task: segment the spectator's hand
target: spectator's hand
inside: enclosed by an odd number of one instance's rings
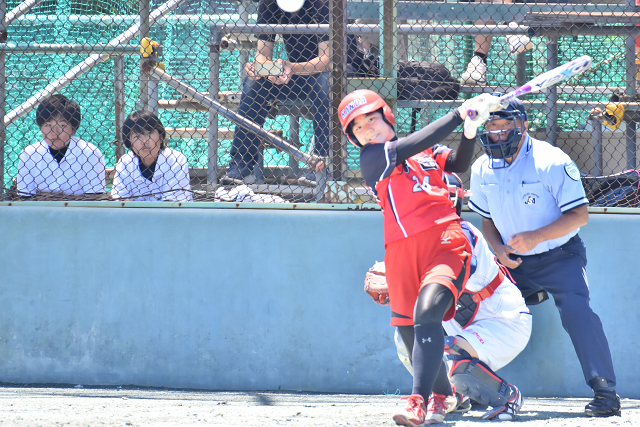
[[[534,231],[524,231],[526,232],[517,233],[511,236],[510,235],[510,239],[507,243],[508,246],[512,248],[516,251],[522,253],[527,252],[533,249],[540,242],[537,235]]]
[[[250,62],[245,63],[245,72],[247,73],[247,77],[252,80],[257,80],[261,78],[260,76],[256,76],[255,73],[254,63]]]
[[[496,256],[501,264],[511,269],[516,268],[521,264],[522,260],[521,258],[512,259],[509,255],[517,253],[515,249],[508,245],[502,245],[496,252]]]
[[[283,62],[283,71],[284,69],[283,75],[279,76],[269,76],[268,79],[272,82],[278,85],[287,84],[291,79],[293,72],[292,66],[290,62],[282,60],[283,59],[279,59],[274,62]]]

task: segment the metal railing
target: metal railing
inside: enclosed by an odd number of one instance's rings
[[[148,110],[160,115],[173,110],[206,111],[206,126],[170,125],[167,129],[172,138],[194,136],[206,139],[206,160],[203,166],[190,168],[200,195],[207,199],[220,187],[220,177],[226,169],[222,162],[230,153],[222,138],[233,137],[233,132],[220,126],[221,121],[243,126],[247,119],[233,116],[240,97],[245,65],[250,61],[256,42],[239,40],[236,56],[225,54],[220,47],[225,36],[249,37],[264,34],[308,34],[327,35],[334,50],[331,79],[331,108],[335,110],[342,95],[355,88],[370,87],[380,91],[398,112],[407,110],[437,112],[458,105],[470,94],[494,91],[495,86],[462,86],[460,99],[450,100],[418,99],[397,99],[400,38],[522,35],[544,38],[546,46],[537,67],[551,69],[559,64],[560,46],[564,37],[624,37],[624,81],[613,85],[574,83],[549,89],[544,95],[524,100],[527,107],[543,113],[546,139],[558,145],[566,131],[559,127],[560,114],[590,110],[606,101],[577,99],[582,95],[594,94],[602,99],[617,91],[626,93],[625,107],[629,110],[638,110],[635,46],[635,37],[640,36],[639,15],[636,4],[629,0],[622,4],[510,4],[438,2],[330,2],[332,20],[329,24],[309,25],[286,25],[256,24],[252,2],[244,0],[237,5],[236,12],[224,15],[171,13],[182,5],[183,0],[170,0],[151,12],[149,1],[140,0],[137,15],[26,15],[39,4],[37,0],[26,1],[5,15],[6,0],[0,6],[0,33],[14,23],[55,23],[61,20],[80,26],[131,25],[128,29],[106,43],[24,43],[0,39],[0,187],[6,193],[6,162],[17,155],[6,151],[6,130],[32,111],[44,99],[62,90],[108,59],[113,59],[113,123],[116,144],[115,163],[126,154],[122,133],[126,109]],[[315,155],[299,148],[302,143],[309,151],[312,139],[304,135],[297,117],[311,114],[307,102],[280,102],[279,114],[294,115],[279,129],[289,131],[289,141],[267,132],[259,132],[260,126],[246,125],[266,141],[259,149],[260,160],[254,174],[259,182],[249,186],[259,192],[266,192],[335,203],[369,199],[358,196],[362,184],[332,110],[331,119],[330,154],[327,160],[329,185],[350,187],[346,197],[326,196],[329,187],[321,180],[314,186],[306,188],[298,183],[282,182],[270,185],[261,185],[265,178],[265,148],[274,147],[292,156],[286,163],[278,163],[270,173],[283,173],[273,179],[286,180],[299,172],[298,161],[315,165]],[[140,44],[128,44],[137,37],[141,40],[176,26],[197,33],[198,48],[207,45],[206,61],[200,65],[206,69],[206,91],[196,79],[193,84],[180,75],[149,66],[149,58],[140,56],[138,69],[148,71],[131,74],[124,57],[140,55]],[[6,59],[7,55],[90,55],[6,113]],[[379,77],[346,77],[344,35],[371,36],[379,39]],[[604,175],[608,169],[603,139],[608,136],[600,121],[589,120],[594,132],[585,146],[592,150],[584,164],[590,175]],[[636,169],[637,131],[635,121],[626,121],[623,139],[625,147],[624,163],[613,169]],[[500,90],[508,90],[526,81],[532,59],[522,52],[514,62],[516,79],[500,85]],[[511,25],[478,25],[468,22],[489,17],[496,22],[513,21]],[[160,86],[166,83],[183,97],[163,100],[170,93]],[[373,19],[378,23],[349,23],[352,18]],[[137,97],[133,96],[130,81],[137,79]],[[237,73],[230,72],[229,61],[237,61]]]

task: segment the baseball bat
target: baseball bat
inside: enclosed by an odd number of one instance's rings
[[[561,65],[534,78],[516,89],[501,96],[500,98],[502,105],[505,105],[510,99],[532,93],[536,93],[559,82],[573,77],[580,74],[589,68],[592,63],[592,57],[585,55]],[[467,111],[467,116],[473,119],[477,114],[475,110],[471,109]]]
[[[179,80],[170,75],[160,68],[155,66],[154,61],[147,61],[143,67],[143,71],[155,78],[167,84],[181,94],[187,96],[206,108],[210,111],[214,112],[232,121],[244,129],[255,133],[259,135],[263,138],[272,146],[291,155],[295,159],[303,162],[310,166],[314,167],[322,158],[315,155],[311,155],[303,152],[285,140],[264,130],[261,126],[229,109],[205,94],[199,92],[194,88]]]

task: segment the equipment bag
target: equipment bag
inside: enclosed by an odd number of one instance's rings
[[[403,61],[399,61],[398,74],[398,99],[405,100],[456,100],[460,90],[460,83],[452,77],[450,71],[442,64],[435,62]]]
[[[582,176],[582,181],[590,206],[599,207],[639,207],[640,171],[636,170],[629,170],[611,175],[598,177]]]

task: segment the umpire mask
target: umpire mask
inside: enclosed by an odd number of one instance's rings
[[[527,116],[523,103],[518,98],[512,98],[506,106],[501,110],[492,113],[490,117],[485,124],[482,130],[478,132],[478,137],[483,147],[484,151],[490,159],[489,167],[494,169],[505,168],[510,165],[505,159],[513,157],[517,152],[522,136],[525,132],[525,123]],[[500,120],[500,126],[497,128],[490,122]]]

